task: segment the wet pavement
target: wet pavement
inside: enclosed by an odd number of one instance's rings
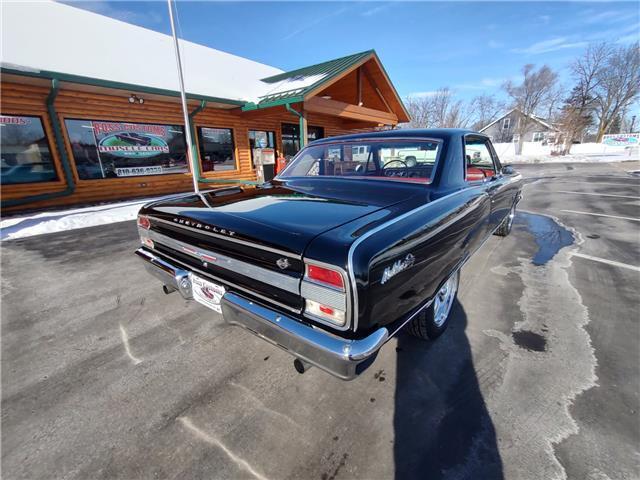
[[[529,180],[511,236],[491,238],[463,269],[459,294],[448,331],[435,342],[423,342],[402,333],[386,345],[371,368],[353,382],[342,382],[316,369],[297,375],[288,355],[240,329],[225,325],[216,314],[174,295],[164,295],[131,255],[138,243],[134,224],[129,222],[2,243],[2,470],[4,478],[302,478],[539,479],[543,478],[616,479],[639,478],[640,325],[638,315],[639,271],[601,260],[640,267],[639,223],[628,219],[639,218],[640,180],[625,171],[638,169],[638,162],[606,165],[533,165],[520,168]]]

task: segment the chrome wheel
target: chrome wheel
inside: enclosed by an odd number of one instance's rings
[[[446,282],[435,296],[434,303],[434,322],[437,327],[441,327],[445,322],[448,316],[455,298],[458,286],[458,274],[453,274]]]

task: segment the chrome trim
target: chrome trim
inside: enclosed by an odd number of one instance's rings
[[[302,256],[298,254],[295,254],[274,248],[265,246],[236,238],[218,234],[199,229],[186,226],[178,223],[165,220],[154,216],[148,215],[150,219],[156,221],[192,231],[224,240],[263,250],[301,260]]]
[[[300,314],[301,310],[296,309],[253,291],[242,286],[236,284],[227,280],[222,279],[212,274],[189,265],[165,253],[161,253],[162,256],[181,266],[185,267],[185,271],[189,272],[190,271],[197,272],[206,278],[210,278],[223,285],[228,285],[265,301],[271,304],[275,305],[292,312]],[[140,257],[148,261],[146,255],[141,255],[140,252],[151,253],[145,248],[140,247],[135,253]],[[158,277],[154,272],[151,273],[155,276]]]
[[[353,329],[357,331],[359,313],[358,308],[358,293],[353,264],[353,254],[358,245],[373,235],[393,224],[429,207],[439,203],[454,196],[464,193],[477,188],[484,188],[484,185],[478,185],[469,187],[456,191],[418,207],[388,221],[379,225],[360,236],[350,247],[348,254],[348,272],[353,291]],[[441,228],[437,228],[426,237],[420,238],[425,240],[440,232],[444,228],[463,216],[462,214],[449,221],[446,225]],[[467,209],[464,214],[468,213]]]
[[[303,298],[315,301],[333,308],[346,312],[346,293],[323,287],[315,283],[304,280],[301,283],[300,293]]]
[[[341,326],[318,317],[304,312],[305,316],[317,322],[324,324],[341,331],[348,330],[352,324],[351,316],[352,306],[352,299],[351,299],[353,288],[349,281],[348,273],[342,268],[339,266],[308,258],[304,258],[305,266],[305,275],[302,282],[309,282],[323,288],[344,294],[346,299],[345,324]],[[315,265],[337,271],[341,274],[345,288],[345,291],[313,280],[307,277],[307,265]]]
[[[146,270],[151,274],[162,281],[164,285],[180,292],[183,297],[187,299],[192,298],[191,286],[189,278],[189,272],[185,270],[180,269],[169,263],[145,249],[140,248],[134,253],[144,261]]]
[[[217,252],[192,245],[172,238],[152,230],[139,229],[140,236],[145,236],[158,243],[171,247],[200,261],[226,269],[267,284],[277,286],[277,288],[296,294],[300,294],[299,285],[300,279],[295,277],[273,271],[245,262],[227,256]],[[197,252],[216,258],[216,261],[208,261],[199,256]]]
[[[390,337],[387,328],[382,327],[363,339],[355,340],[345,339],[331,334],[319,328],[306,325],[295,319],[280,314],[233,293],[225,293],[221,302],[224,318],[227,323],[245,328],[261,338],[281,348],[294,356],[344,380],[349,380],[357,377],[356,366],[374,355]]]

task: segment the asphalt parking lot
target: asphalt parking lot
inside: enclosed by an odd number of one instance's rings
[[[163,295],[159,284],[145,273],[132,254],[139,241],[132,221],[2,243],[2,472],[4,478],[233,478],[334,480],[343,478],[628,479],[640,477],[640,311],[640,179],[626,172],[639,169],[638,161],[613,164],[534,165],[519,168],[528,180],[512,235],[491,238],[465,267],[450,329],[437,342],[425,343],[403,334],[387,343],[371,368],[353,382],[342,382],[314,368],[301,376],[294,371],[291,357],[242,330],[225,325],[217,315],[176,295]]]

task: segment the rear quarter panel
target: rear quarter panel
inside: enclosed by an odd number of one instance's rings
[[[434,296],[440,285],[461,262],[478,248],[487,235],[490,209],[490,200],[482,188],[466,188],[416,210],[403,218],[379,230],[360,242],[353,248],[351,265],[356,276],[356,283],[358,291],[358,318],[359,328],[370,329],[394,322],[422,305]],[[414,256],[413,265],[383,282],[384,271],[398,260],[402,261],[409,255]]]
[[[467,256],[479,247],[488,234],[488,225],[490,210],[490,199],[481,187],[467,187],[439,198],[431,198],[432,192],[427,192],[401,205],[384,209],[334,230],[315,239],[305,253],[305,257],[341,266],[349,273],[355,286],[352,297],[352,305],[354,309],[354,325],[356,336],[364,336],[373,329],[393,322],[401,318],[430,299],[449,273]],[[413,265],[382,283],[384,269],[405,258],[410,253],[414,258]]]

